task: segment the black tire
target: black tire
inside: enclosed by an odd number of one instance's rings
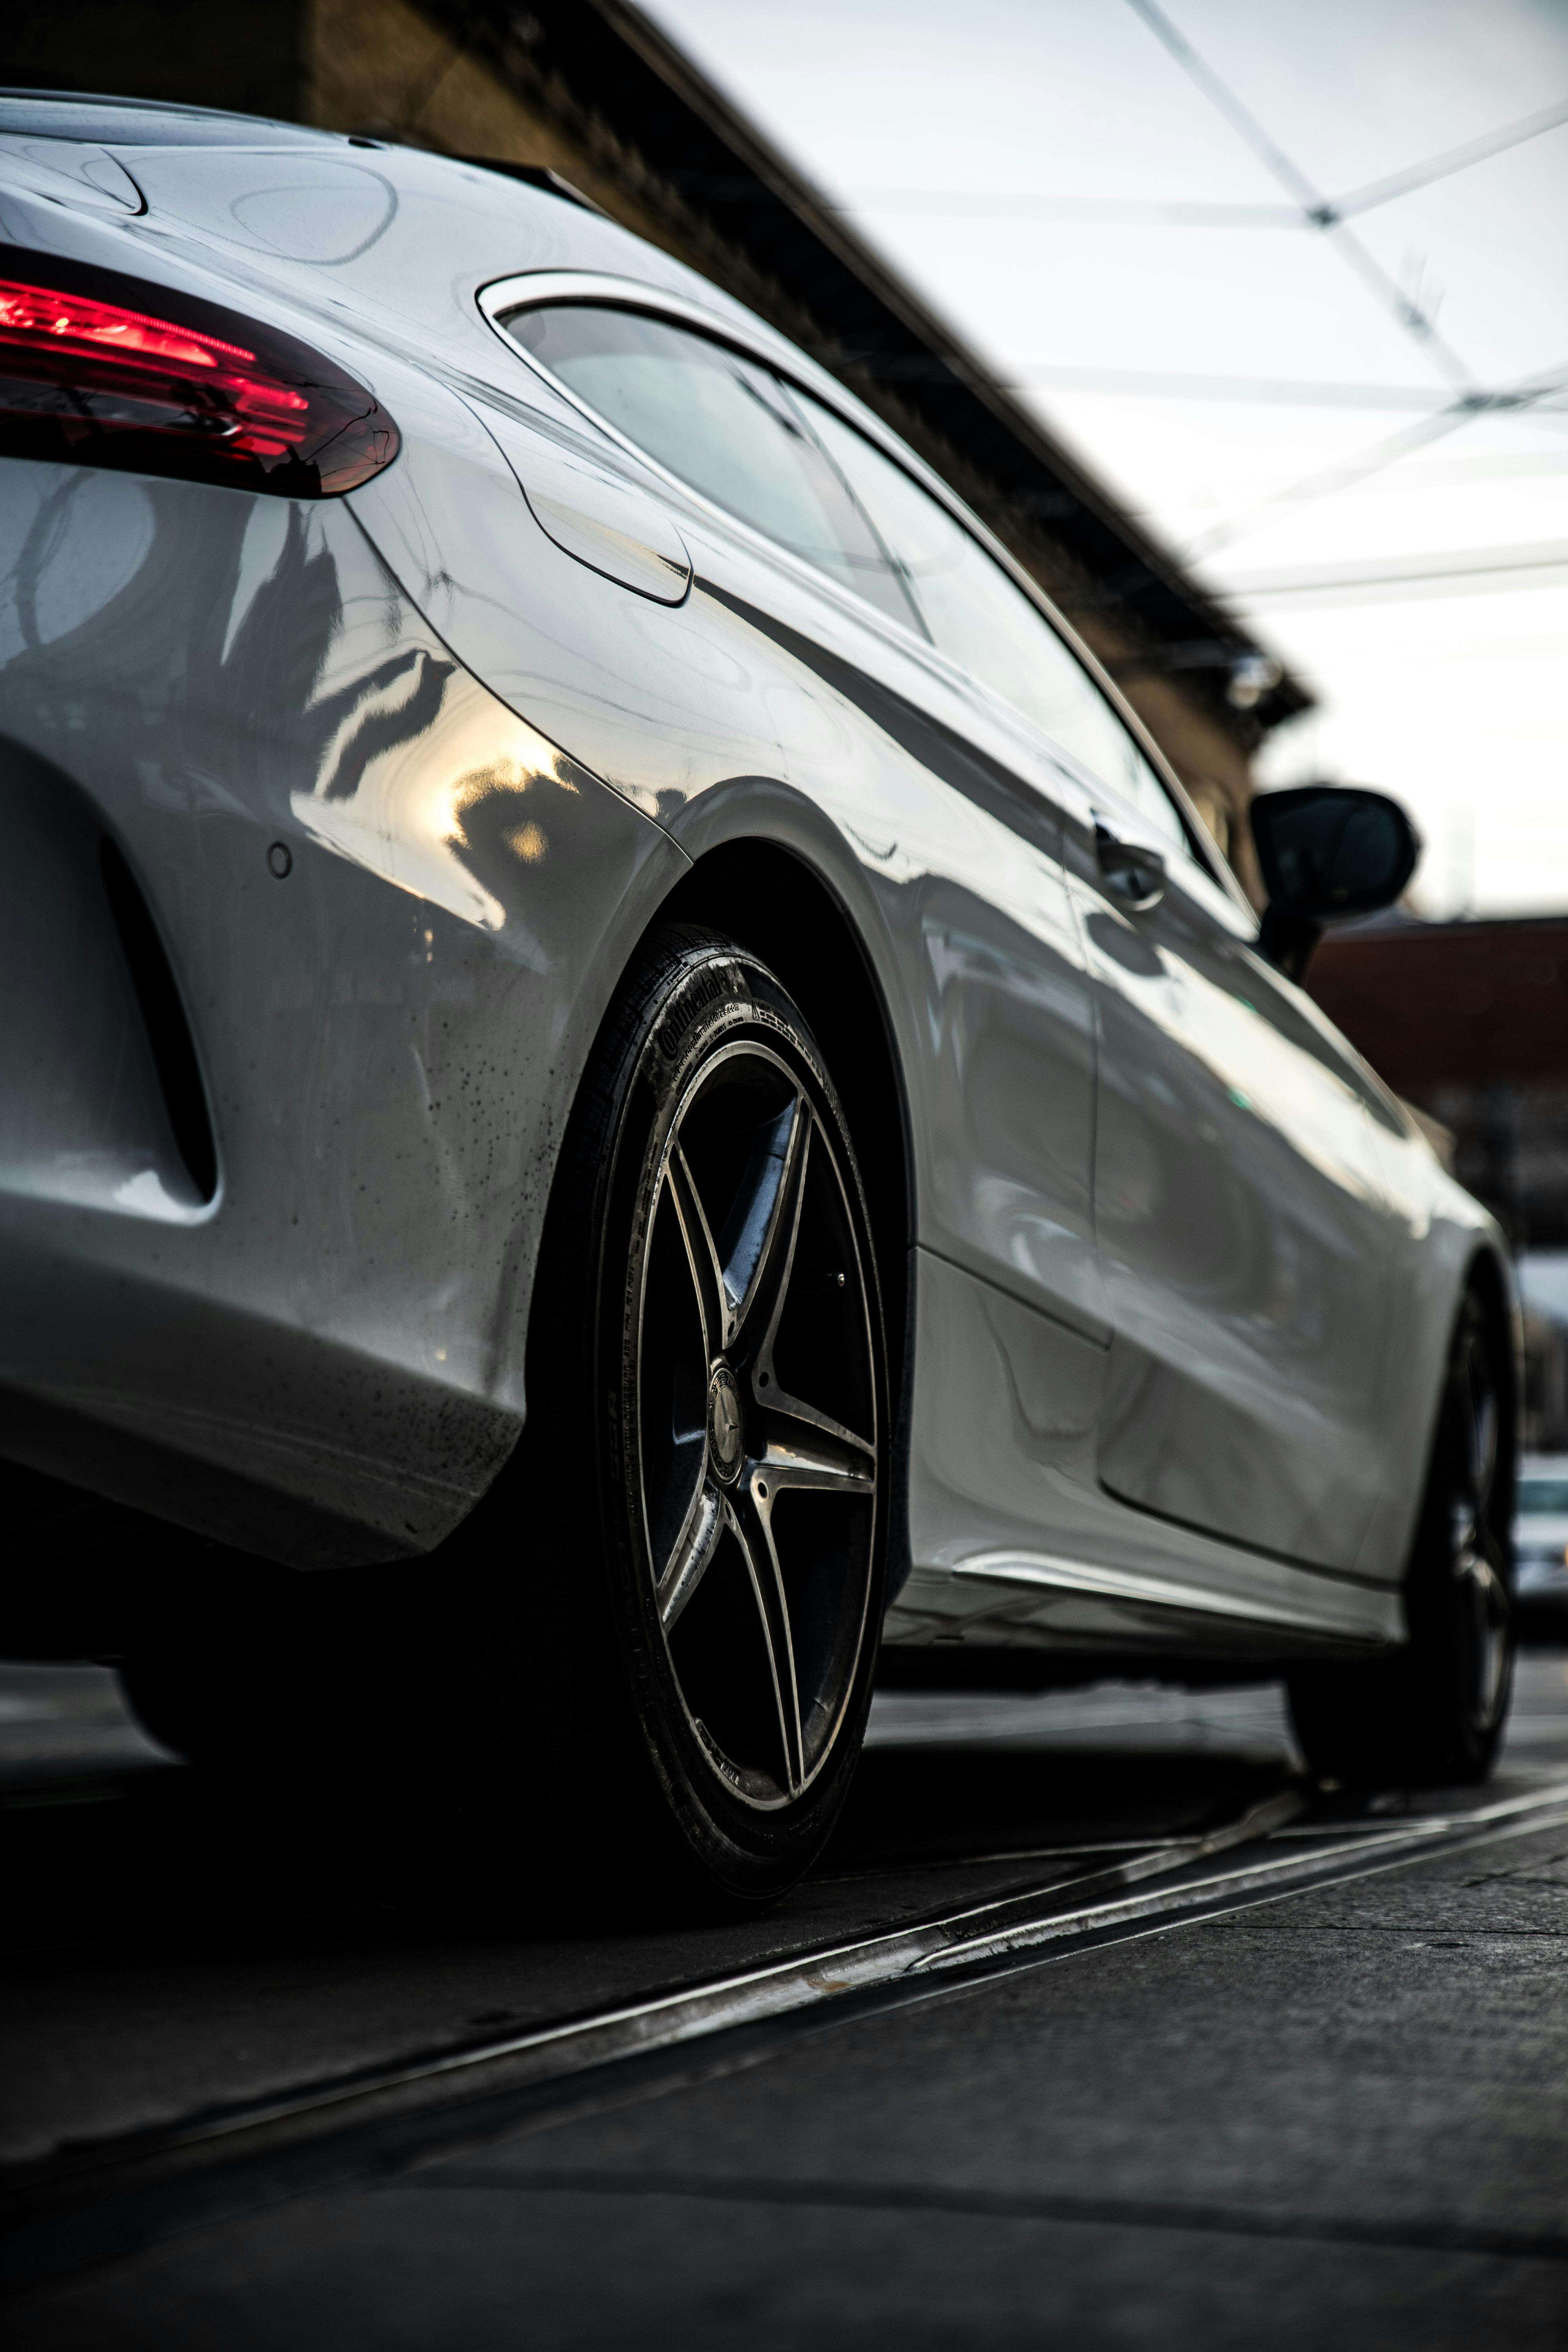
[[[1509,1544],[1511,1504],[1511,1437],[1492,1327],[1479,1298],[1469,1293],[1461,1308],[1450,1349],[1425,1496],[1405,1585],[1409,1641],[1393,1658],[1373,1666],[1326,1666],[1300,1670],[1289,1678],[1291,1712],[1300,1745],[1315,1774],[1352,1786],[1441,1786],[1480,1782],[1491,1770],[1507,1718],[1515,1655]]]
[[[485,1517],[489,1597],[460,1687],[461,1709],[487,1729],[489,1787],[510,1788],[536,1863],[603,1897],[768,1900],[794,1885],[821,1849],[846,1795],[864,1732],[884,1603],[888,1519],[889,1409],[883,1330],[868,1218],[848,1126],[818,1046],[791,997],[756,957],[712,934],[671,926],[645,943],[617,995],[583,1081],[553,1185],[531,1318],[527,1433]]]

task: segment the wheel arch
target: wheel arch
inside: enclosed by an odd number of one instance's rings
[[[912,1141],[909,1101],[887,1003],[859,931],[843,900],[819,871],[795,850],[767,837],[750,835],[726,840],[700,855],[658,908],[655,922],[698,922],[729,936],[765,961],[795,999],[821,1045],[837,1088],[865,1183],[888,1347],[893,1448],[890,1595],[902,1583],[910,1564],[907,1504],[910,1421],[913,1387],[913,1244],[915,1230]]]

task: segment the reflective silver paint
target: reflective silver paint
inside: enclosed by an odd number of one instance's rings
[[[346,510],[60,467],[0,465],[0,647],[5,698],[0,777],[7,835],[6,1001],[30,1008],[6,1049],[0,1379],[17,1392],[7,1446],[41,1468],[82,1472],[126,1499],[299,1559],[384,1557],[438,1540],[482,1492],[521,1426],[521,1332],[552,1147],[615,969],[683,861],[658,831],[465,674],[402,596]],[[97,839],[120,841],[174,952],[205,1072],[222,1171],[216,1202],[199,1211],[177,1165],[97,875]],[[92,1423],[144,1442],[111,1451],[105,1482]],[[293,853],[288,879],[275,879],[266,852],[279,840]]]
[[[914,1570],[889,1620],[892,1639],[1244,1647],[1266,1657],[1309,1635],[1379,1642],[1401,1632],[1398,1593],[1451,1319],[1470,1260],[1500,1238],[1306,999],[1261,962],[1235,887],[1173,857],[1165,895],[1141,913],[1110,895],[1093,850],[1098,781],[927,644],[641,458],[501,337],[487,314],[534,273],[576,272],[711,322],[897,448],[831,380],[713,289],[607,223],[492,175],[410,152],[256,146],[71,149],[54,163],[0,145],[0,235],[220,299],[313,341],[369,383],[401,427],[403,455],[348,500],[321,506],[0,459],[0,795],[7,834],[3,965],[8,1003],[30,1009],[0,1049],[0,1374],[13,1454],[300,1565],[429,1549],[483,1492],[521,1426],[528,1297],[556,1149],[595,1030],[636,941],[691,865],[734,840],[765,840],[808,865],[845,912],[880,996],[909,1126],[917,1275],[909,1513]],[[107,833],[140,877],[178,972],[214,1111],[221,1182],[210,1205],[191,1198],[130,1004],[92,859]]]
[[[1263,963],[1226,901],[1184,859],[1173,860],[1160,904],[1131,919],[1086,887],[1086,934],[1102,1023],[1095,1188],[1097,1228],[1115,1328],[1100,1436],[1100,1475],[1111,1490],[1162,1515],[1293,1559],[1349,1571],[1384,1480],[1384,1351],[1393,1267],[1392,1228],[1363,1085],[1352,1057],[1302,993]]]

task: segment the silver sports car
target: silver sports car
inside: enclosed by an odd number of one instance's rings
[[[12,1598],[24,1615],[89,1562],[129,1627],[108,1641],[147,1720],[194,1756],[308,1715],[317,1594],[369,1661],[391,1619],[531,1850],[755,1898],[791,1884],[822,1844],[853,1772],[876,1672],[1286,1675],[1308,1758],[1339,1780],[1476,1778],[1489,1767],[1510,1692],[1515,1309],[1502,1237],[1298,984],[1322,920],[1390,902],[1416,856],[1404,814],[1380,796],[1310,786],[1257,803],[1262,927],[1147,735],[1073,634],[950,488],[809,357],[687,268],[563,196],[431,154],[234,117],[16,96],[0,102],[0,1418]]]

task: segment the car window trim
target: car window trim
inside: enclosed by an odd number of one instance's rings
[[[521,272],[485,283],[475,293],[479,312],[504,348],[629,454],[732,526],[738,522],[771,550],[781,543],[725,509],[624,433],[511,336],[501,320],[525,309],[568,306],[621,309],[684,327],[777,373],[784,383],[827,406],[847,428],[858,432],[950,515],[1028,600],[1104,698],[1171,799],[1197,865],[1256,929],[1258,917],[1226,863],[1212,849],[1204,824],[1157,744],[1090,650],[1050,604],[1038,584],[946,484],[827,373],[760,324],[736,320],[685,296],[611,272],[551,269]],[[856,602],[909,636],[927,653],[942,650],[849,586]],[[838,585],[821,567],[795,556],[816,578]]]

